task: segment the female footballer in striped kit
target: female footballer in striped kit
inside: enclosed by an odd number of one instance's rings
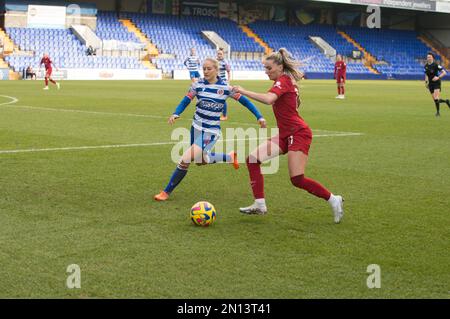
[[[224,52],[223,48],[220,48],[217,52],[217,59],[219,63],[219,76],[225,83],[229,83],[229,81],[231,78],[231,71],[230,66],[226,60],[225,59]],[[226,121],[228,119],[227,112],[227,104],[225,101],[224,107],[221,118],[222,121]]]
[[[177,186],[183,179],[187,173],[190,163],[195,162],[201,164],[210,164],[220,162],[225,162],[232,163],[236,170],[239,166],[237,159],[237,155],[234,151],[228,154],[216,153],[210,152],[220,136],[220,118],[226,98],[231,97],[238,101],[255,115],[261,127],[266,127],[266,122],[256,107],[245,97],[240,94],[232,92],[230,87],[218,77],[219,67],[218,61],[212,58],[207,58],[203,65],[204,79],[201,79],[197,82],[193,83],[188,93],[180,103],[173,114],[169,118],[168,123],[172,125],[176,121],[195,96],[197,99],[196,110],[194,116],[191,129],[191,146],[183,154],[165,189],[153,197],[158,201],[165,201]]]
[[[196,50],[195,48],[191,48],[191,52],[190,56],[185,59],[184,64],[187,68],[189,72],[191,81],[195,82],[200,78],[200,74],[198,70],[201,64],[200,65],[200,60],[198,56],[196,54]]]

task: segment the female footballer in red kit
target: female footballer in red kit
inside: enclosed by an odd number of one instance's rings
[[[266,93],[258,93],[247,90],[239,86],[233,86],[233,91],[265,104],[272,105],[280,133],[262,144],[248,156],[246,160],[252,189],[255,201],[250,207],[239,208],[243,214],[266,214],[267,210],[264,193],[264,180],[261,170],[261,163],[282,154],[287,154],[290,179],[293,185],[329,202],[334,215],[334,222],[339,223],[343,217],[343,196],[334,195],[319,183],[304,176],[308,158],[308,153],[312,139],[312,132],[308,125],[297,112],[300,102],[298,88],[295,82],[302,78],[303,74],[297,70],[299,63],[291,57],[290,53],[286,49],[282,48],[265,58],[264,63],[265,71],[270,80],[274,81],[272,88]]]
[[[341,55],[339,53],[336,57],[336,61],[334,71],[334,78],[336,79],[338,95],[335,97],[338,99],[344,99],[345,97],[345,91],[346,71],[346,64],[343,60]]]

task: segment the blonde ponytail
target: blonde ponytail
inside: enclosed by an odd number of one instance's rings
[[[293,58],[291,54],[285,48],[281,48],[276,52],[271,53],[267,58],[266,56],[266,60],[270,60],[274,61],[277,65],[283,65],[284,72],[288,74],[297,81],[303,78],[304,74],[297,69],[301,66],[301,63]]]

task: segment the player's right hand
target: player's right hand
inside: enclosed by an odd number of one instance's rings
[[[179,118],[179,116],[175,114],[174,114],[170,116],[168,120],[168,122],[171,126],[172,125],[176,122],[174,121]]]
[[[242,91],[242,87],[240,86],[232,86],[232,92],[235,93],[241,93]]]
[[[260,118],[258,121],[259,124],[261,128],[265,128],[267,127],[266,120],[264,118]]]

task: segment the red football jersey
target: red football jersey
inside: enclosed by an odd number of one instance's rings
[[[335,69],[334,73],[335,77],[345,77],[346,73],[346,63],[343,61],[337,61],[335,64]]]
[[[40,65],[41,63],[41,65],[44,64],[45,68],[46,69],[50,69],[52,68],[51,63],[52,65],[52,60],[51,62],[50,58],[42,58],[41,61]]]
[[[298,88],[294,80],[288,75],[284,74],[275,81],[273,87],[268,91],[276,94],[278,98],[273,105],[273,110],[277,121],[277,125],[280,131],[280,136],[290,135],[291,133],[302,129],[308,127],[307,123],[302,119],[298,113],[298,97],[299,93]]]

